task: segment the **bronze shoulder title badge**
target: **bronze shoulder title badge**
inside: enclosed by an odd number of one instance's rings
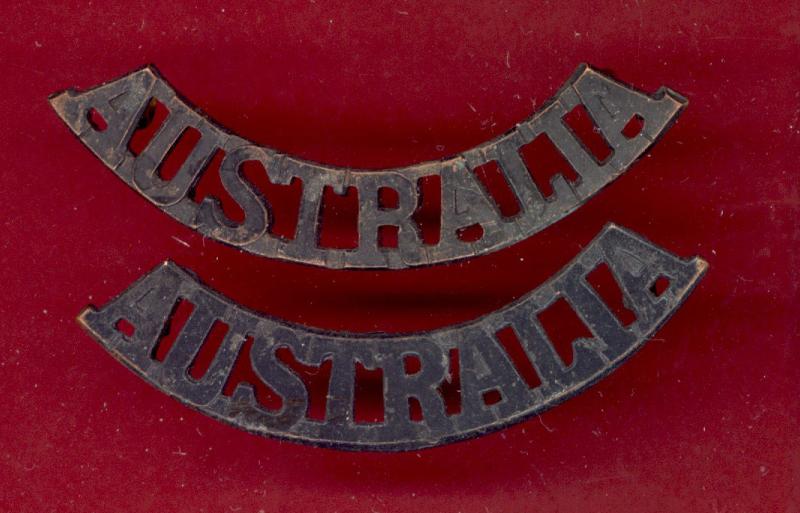
[[[544,284],[508,306],[469,323],[429,332],[397,335],[333,333],[297,325],[249,311],[200,284],[190,272],[166,261],[102,308],[88,307],[78,321],[116,358],[153,385],[191,407],[253,433],[335,448],[393,451],[424,448],[485,434],[537,414],[595,383],[638,349],[675,311],[704,274],[707,264],[699,258],[682,259],[624,228],[609,224],[575,259]],[[209,237],[259,255],[332,268],[396,268],[443,263],[494,251],[531,235],[568,214],[626,170],[674,122],[687,100],[663,87],[651,97],[631,89],[583,65],[553,99],[538,112],[505,135],[448,159],[395,169],[365,173],[303,161],[251,143],[220,128],[190,106],[150,67],[82,93],[67,91],[52,96],[50,102],[71,130],[121,179],[167,214]],[[271,205],[239,171],[244,162],[260,162],[272,183],[302,182],[302,198],[295,233],[290,237],[271,234]],[[321,202],[326,188],[340,194],[354,187],[358,198],[358,244],[352,249],[324,248],[317,243]],[[195,202],[191,193],[213,156],[223,152],[220,175],[223,186],[245,213],[243,222],[228,219],[216,198]],[[424,179],[440,180],[441,228],[437,243],[425,244],[413,219]],[[368,422],[357,420],[354,392],[357,366],[378,371],[383,389],[380,419]],[[555,349],[553,329],[542,320],[551,308],[569,308],[586,327],[586,335],[573,341],[567,355]],[[525,149],[542,141],[553,145],[575,172],[573,177],[564,169],[543,182]],[[475,171],[496,164],[520,207],[512,214],[505,213]],[[567,119],[575,109],[585,109],[603,139],[605,150],[590,148],[571,128]],[[193,149],[174,175],[165,178],[158,170],[174,146],[192,130],[195,134]],[[139,129],[154,122],[153,109],[159,105],[167,110],[142,150],[133,151],[129,143]],[[623,300],[615,301],[596,286],[593,276],[609,276]],[[303,369],[331,368],[324,387],[311,386]],[[386,225],[398,230],[396,247],[382,247],[377,233]],[[255,385],[266,385],[277,395],[274,404],[265,405],[254,397]],[[234,367],[248,366],[250,381],[229,383]],[[381,190],[396,193],[396,206],[381,205]],[[466,241],[461,232],[477,226],[481,236]]]
[[[302,160],[254,144],[217,126],[182,99],[151,66],[80,94],[69,90],[51,97],[51,104],[70,129],[120,178],[164,212],[206,236],[259,255],[309,264],[338,268],[399,268],[441,263],[491,252],[522,240],[564,217],[628,169],[673,123],[687,102],[683,97],[664,87],[651,98],[582,65],[565,85],[540,111],[502,136],[446,160],[423,163],[399,169],[364,172],[326,166]],[[243,162],[259,161],[272,183],[286,185],[299,180],[303,187],[297,226],[291,237],[273,235],[270,230],[271,205],[240,172]],[[353,249],[323,248],[318,241],[321,201],[326,188],[343,195],[353,187],[358,197],[358,241]],[[216,200],[207,197],[200,205],[192,200],[192,190],[216,152],[224,153],[220,171],[221,184],[244,212],[244,221],[237,223],[227,217]],[[423,181],[439,180],[441,192],[441,229],[436,243],[425,244],[412,217],[418,205]],[[473,172],[487,165],[497,165],[517,200],[518,211],[507,216]],[[536,165],[525,157],[539,144],[553,144],[566,160],[565,166],[550,177],[535,177]],[[593,151],[572,131],[565,119],[576,109],[585,109],[603,140],[601,149]],[[189,156],[171,179],[163,180],[158,169],[178,141],[192,131],[197,139]],[[136,129],[151,122],[156,104],[165,107],[167,114],[144,149],[134,155],[128,144]],[[380,247],[378,232],[384,225],[398,230],[396,248]],[[395,208],[387,208],[378,200],[381,189],[389,189],[398,196]],[[463,229],[476,226],[482,235],[475,240],[463,238]]]

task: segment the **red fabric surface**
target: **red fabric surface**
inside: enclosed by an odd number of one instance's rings
[[[800,498],[797,311],[798,173],[800,9],[796,2],[505,2],[311,2],[183,2],[5,3],[0,9],[0,223],[0,312],[4,321],[0,341],[0,512],[81,511],[324,511],[795,512]],[[310,326],[361,331],[429,329],[471,319],[498,308],[535,287],[570,260],[609,220],[627,226],[682,257],[700,255],[710,263],[709,271],[689,300],[640,352],[598,385],[535,419],[479,439],[416,453],[382,454],[337,452],[258,438],[191,411],[128,372],[81,330],[73,319],[87,303],[102,304],[167,257],[195,271],[213,287],[249,307]],[[127,187],[71,135],[47,103],[47,95],[68,86],[90,87],[151,62],[190,100],[237,134],[300,156],[337,165],[376,168],[447,156],[505,132],[550,97],[581,61],[648,92],[667,84],[691,101],[678,123],[633,169],[568,218],[510,249],[454,265],[392,272],[349,272],[310,268],[246,255],[203,238],[168,218]]]

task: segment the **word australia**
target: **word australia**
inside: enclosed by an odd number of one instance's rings
[[[518,422],[583,390],[616,367],[644,343],[687,297],[707,267],[703,259],[680,259],[620,227],[609,225],[574,261],[540,287],[506,307],[463,325],[409,335],[329,333],[253,313],[201,285],[192,275],[171,263],[162,264],[101,309],[87,308],[78,320],[111,354],[150,383],[193,408],[253,433],[319,445],[372,450],[401,450],[421,448],[472,437]]]
[[[321,165],[258,146],[219,127],[183,100],[151,66],[85,92],[69,90],[51,96],[51,104],[70,129],[121,179],[167,214],[206,236],[259,255],[333,268],[399,268],[445,262],[493,251],[532,235],[571,212],[626,170],[672,124],[687,102],[683,97],[665,87],[648,97],[582,64],[559,92],[538,112],[502,136],[447,159],[380,171],[358,171]],[[219,173],[218,190],[199,195],[198,186],[210,173]],[[332,214],[335,202],[347,202],[352,219]]]

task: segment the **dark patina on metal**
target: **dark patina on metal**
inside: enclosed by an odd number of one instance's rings
[[[255,144],[224,130],[179,96],[151,66],[82,93],[70,89],[49,98],[54,109],[80,140],[127,184],[172,217],[207,236],[258,255],[333,268],[399,268],[447,262],[497,250],[530,236],[565,216],[620,175],[673,123],[687,102],[678,94],[664,87],[651,96],[636,91],[582,64],[559,92],[541,110],[504,135],[445,160],[427,162],[402,168],[365,172],[304,161]],[[240,173],[242,163],[256,160],[264,166],[272,183],[285,185],[297,180],[302,181],[302,197],[294,237],[285,238],[270,233],[272,218],[269,202]],[[318,238],[322,194],[327,186],[340,195],[355,186],[359,204],[357,248],[351,249],[321,248]],[[551,191],[543,192],[536,184],[520,151],[542,136],[549,139],[577,176],[566,179],[566,170],[551,177]],[[241,224],[226,217],[217,198],[207,197],[199,204],[191,199],[192,190],[217,150],[226,152],[220,171],[221,184],[245,214]],[[438,243],[425,244],[412,217],[420,201],[420,181],[429,176],[441,180],[441,228]],[[520,206],[519,213],[505,218],[489,192],[475,176],[473,171],[487,164],[497,164]],[[602,160],[589,150],[563,119],[574,109],[583,105],[609,148]],[[159,167],[186,129],[197,130],[201,137],[175,175],[167,181],[159,175]],[[170,113],[143,151],[134,155],[127,146],[136,128],[146,121],[155,100],[165,106]],[[378,233],[382,226],[397,227],[397,248],[381,246]],[[378,199],[382,188],[394,190],[399,198],[394,208],[384,208]],[[477,240],[462,240],[459,230],[478,225],[483,233]],[[642,127],[632,134],[625,129],[635,119]],[[91,121],[97,115],[103,123]]]
[[[617,225],[608,225],[569,265],[537,289],[508,306],[472,322],[434,331],[404,335],[331,333],[288,323],[249,311],[201,285],[193,276],[169,261],[159,266],[101,309],[87,308],[78,321],[116,358],[153,385],[191,407],[253,433],[317,445],[351,449],[389,451],[418,449],[473,437],[513,424],[555,405],[599,380],[637,350],[683,302],[708,266],[701,258],[681,259]],[[564,299],[593,334],[572,342],[572,361],[568,366],[559,356],[537,316],[549,306]],[[383,395],[383,423],[356,423],[354,412],[355,364],[382,371]],[[285,347],[304,365],[317,366],[327,359],[332,361],[324,418],[308,418],[309,393],[303,380],[275,355]],[[241,383],[226,395],[222,393],[244,341],[251,338],[250,363],[256,375],[282,399],[281,407],[272,410],[256,401],[252,386]],[[623,295],[624,303],[636,319],[623,324],[586,277],[599,266],[608,266]],[[154,350],[167,329],[178,301],[189,301],[195,307],[165,358],[156,361]],[[221,322],[229,327],[204,375],[189,373],[214,324]],[[535,386],[523,377],[517,362],[497,339],[499,331],[511,328],[539,379]],[[447,411],[440,384],[451,379],[453,354],[458,358],[460,389],[460,412]],[[417,400],[423,416],[414,420],[410,412],[410,400]],[[419,368],[410,370],[403,364],[408,357],[419,359]],[[486,400],[491,391],[499,401]],[[669,284],[657,289],[658,280]]]

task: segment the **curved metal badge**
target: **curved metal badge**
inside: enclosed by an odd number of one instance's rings
[[[570,213],[627,169],[670,126],[687,102],[684,98],[664,87],[651,97],[630,89],[582,64],[558,94],[537,113],[502,136],[446,160],[428,162],[397,169],[361,173],[305,161],[254,144],[219,127],[177,95],[151,66],[85,92],[66,91],[50,97],[51,104],[70,129],[119,177],[170,216],[205,235],[259,255],[333,268],[400,268],[446,262],[498,250],[539,231]],[[358,238],[352,250],[320,246],[320,213],[326,189],[342,195],[354,188],[358,199]],[[290,235],[272,233],[274,217],[268,196],[242,175],[241,165],[251,160],[263,165],[272,184],[303,184],[296,229]],[[224,155],[219,173],[223,187],[245,214],[241,223],[227,217],[218,200],[209,196],[199,203],[194,200],[193,190],[215,155]],[[440,228],[436,242],[424,242],[414,218],[427,179],[440,182]],[[497,171],[516,204],[515,212],[505,212],[480,174],[489,169]],[[134,151],[129,144],[138,128],[149,125],[157,103],[169,111],[143,149]],[[160,168],[170,154],[191,133],[195,143],[172,177],[163,175]],[[544,169],[537,148],[549,148],[559,162],[554,169]],[[584,116],[592,142],[581,136],[569,121],[573,115]],[[396,233],[396,243],[382,244],[378,233],[386,226]],[[397,199],[392,206],[381,203],[380,195],[383,190],[395,191]],[[461,237],[468,228],[476,228],[477,237]]]
[[[544,410],[586,388],[612,370],[635,351],[680,306],[706,269],[702,258],[680,259],[620,227],[609,225],[569,265],[543,285],[511,305],[466,324],[430,332],[396,336],[329,333],[257,315],[202,286],[190,274],[169,262],[158,267],[100,310],[87,308],[78,319],[115,357],[152,384],[186,404],[216,418],[255,433],[324,446],[385,451],[417,449],[472,437],[512,424]],[[379,418],[360,422],[356,410],[357,367],[379,371],[382,393]],[[570,309],[588,330],[570,344],[566,356],[556,345],[543,316],[556,305]],[[593,284],[592,275],[603,270],[611,275],[623,300],[615,305]],[[307,373],[297,369],[327,367],[330,372],[326,387],[310,386]],[[254,396],[254,387],[268,387],[278,400],[267,406]],[[192,309],[181,329],[172,324],[178,308],[187,302]],[[243,364],[250,368],[249,383],[232,382],[233,370]],[[457,383],[455,407],[447,402],[444,387]],[[311,415],[312,404],[323,404],[320,415]],[[165,336],[173,337],[170,347],[163,347]]]

